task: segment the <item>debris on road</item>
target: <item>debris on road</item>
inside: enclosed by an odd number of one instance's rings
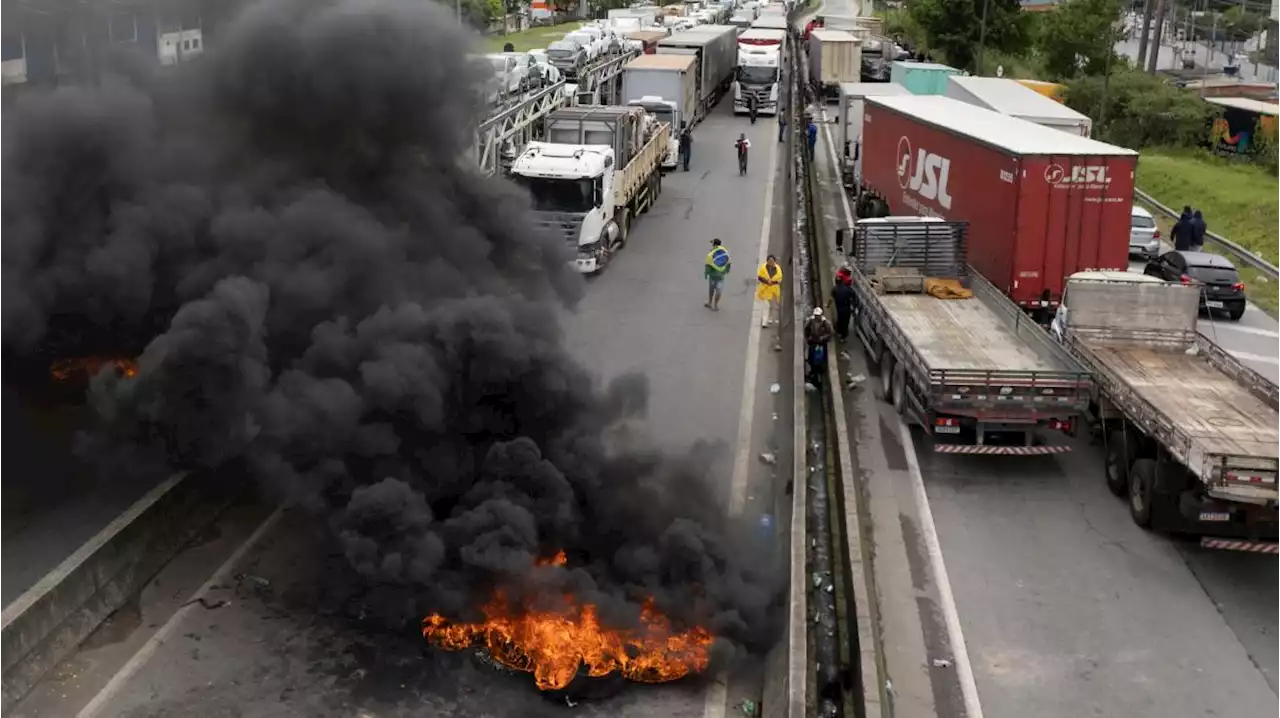
[[[200,597],[191,600],[184,604],[183,607],[194,604],[198,604],[206,609],[218,609],[230,605],[231,601],[226,599],[222,599],[214,601],[204,597]]]
[[[775,395],[781,392],[781,387],[780,383],[773,383],[770,388],[770,392]]]
[[[932,660],[932,666],[940,668],[945,668],[949,667],[953,664],[950,660],[943,658],[936,658]]]
[[[754,718],[757,714],[757,703],[748,699],[743,699],[737,706],[744,716],[750,718]]]
[[[768,465],[776,465],[777,461],[776,455],[772,453],[767,452],[760,454],[759,459],[764,463]]]
[[[851,390],[860,386],[866,381],[866,375],[861,373],[856,375],[850,374],[846,375],[846,382],[845,387],[847,390]]]
[[[269,580],[259,576],[240,573],[235,575],[234,577],[236,581],[242,583],[246,582],[250,583],[253,587],[261,589],[269,588],[271,584]]]

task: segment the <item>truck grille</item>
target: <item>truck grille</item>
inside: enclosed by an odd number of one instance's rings
[[[573,213],[545,212],[536,212],[536,224],[551,232],[573,246],[577,246],[581,226],[585,218],[585,214]]]

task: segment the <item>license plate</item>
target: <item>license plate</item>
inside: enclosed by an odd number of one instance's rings
[[[1207,308],[1214,309],[1220,309],[1224,308],[1224,303],[1220,301],[1206,301]]]
[[[1199,517],[1200,521],[1215,522],[1230,521],[1230,514],[1226,512],[1200,512]]]
[[[960,427],[956,426],[939,426],[935,428],[935,433],[942,434],[960,434]]]

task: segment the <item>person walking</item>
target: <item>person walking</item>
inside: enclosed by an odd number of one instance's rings
[[[810,119],[807,128],[807,150],[810,161],[813,161],[818,132],[816,124],[812,119]]]
[[[685,128],[681,133],[679,140],[679,159],[685,172],[689,171],[689,166],[691,154],[691,146],[692,140],[691,133],[691,129]]]
[[[752,125],[756,124],[758,113],[758,100],[755,94],[753,93],[749,95],[748,101],[750,121]]]
[[[1194,251],[1199,251],[1203,248],[1205,237],[1207,230],[1207,224],[1203,218],[1201,210],[1195,209],[1190,222],[1191,230],[1190,249]]]
[[[831,299],[836,316],[835,327],[835,332],[841,344],[847,340],[853,311],[855,298],[851,275],[846,275],[844,279],[834,284],[831,293]]]
[[[821,386],[821,372],[826,368],[827,346],[834,334],[834,330],[830,322],[824,315],[821,307],[815,307],[812,312],[804,327],[804,335],[807,347],[806,358],[808,366],[808,383],[815,387]]]
[[[776,324],[780,315],[780,302],[781,294],[780,289],[783,273],[774,255],[768,255],[766,262],[759,267],[757,274],[756,300],[765,302],[766,306],[761,326],[766,328],[771,324]]]
[[[1190,206],[1184,206],[1182,213],[1171,229],[1170,234],[1174,244],[1174,249],[1178,251],[1188,251],[1191,247],[1193,235],[1193,227],[1192,223],[1193,217]]]
[[[745,133],[740,133],[740,137],[736,140],[735,145],[740,173],[740,176],[744,176],[747,172],[748,160],[748,152],[750,145],[750,141],[745,137]]]
[[[731,268],[730,256],[728,250],[724,248],[721,240],[717,238],[711,241],[712,249],[706,256],[704,268],[704,276],[708,282],[708,301],[704,306],[713,310],[718,310],[725,278]]]
[[[782,143],[784,140],[785,131],[787,122],[786,119],[786,112],[780,109],[777,111],[778,127],[778,142]]]

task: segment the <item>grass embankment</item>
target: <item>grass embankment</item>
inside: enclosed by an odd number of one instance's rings
[[[520,52],[547,47],[550,43],[560,39],[567,33],[582,25],[582,21],[572,21],[555,25],[535,27],[527,30],[512,33],[487,36],[483,38],[482,46],[485,52],[501,52],[507,43],[511,43],[516,51]]]
[[[1278,261],[1277,223],[1280,219],[1280,183],[1275,176],[1248,165],[1219,159],[1200,153],[1173,151],[1143,151],[1139,159],[1136,186],[1175,211],[1188,204],[1202,211],[1210,230],[1237,243],[1274,264]],[[1233,259],[1237,265],[1250,297],[1256,304],[1275,317],[1280,310],[1280,295],[1276,284],[1268,277]],[[1153,210],[1164,237],[1168,239],[1173,221]],[[1214,252],[1214,244],[1208,243],[1206,249]]]

